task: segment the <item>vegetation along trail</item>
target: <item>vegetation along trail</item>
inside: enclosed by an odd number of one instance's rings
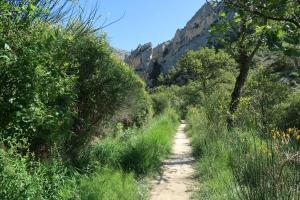
[[[184,131],[186,124],[182,123],[179,127],[176,134],[173,144],[172,153],[168,159],[163,162],[162,169],[162,173],[153,181],[152,185],[152,189],[151,193],[150,200],[174,200],[178,199],[182,200],[189,199],[193,190],[192,187],[194,184],[193,178],[194,170],[192,164],[195,161],[191,154],[192,152],[189,139],[187,137]]]
[[[161,11],[149,9],[149,1],[113,1],[29,0],[0,0],[0,200],[188,200],[300,200],[300,0],[206,0],[196,4],[191,1],[156,1],[155,6],[160,7]],[[136,16],[149,27],[143,31],[139,26],[135,31],[136,19],[131,16]],[[162,42],[178,21],[180,26],[172,38]],[[196,11],[195,15],[183,26],[183,20]],[[128,51],[132,46],[132,42],[140,45],[134,50]],[[154,34],[159,27],[164,27],[163,33]],[[125,26],[134,31],[121,33]],[[143,45],[140,38],[148,38],[149,42]],[[171,3],[173,9],[163,9]],[[153,17],[161,20],[159,25]],[[128,10],[128,15],[119,15]],[[179,118],[187,120],[180,123]],[[123,46],[128,50],[118,49]]]

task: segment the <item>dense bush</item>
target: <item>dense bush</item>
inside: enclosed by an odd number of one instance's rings
[[[35,24],[27,24],[17,29],[19,31],[1,30],[0,68],[0,131],[4,137],[27,138],[30,143],[30,148],[37,153],[43,149],[47,149],[54,144],[66,147],[70,154],[75,154],[93,135],[102,134],[100,126],[106,120],[113,117],[118,121],[131,125],[135,124],[141,126],[146,123],[151,114],[151,101],[146,93],[144,84],[136,74],[125,64],[114,57],[103,36],[97,36],[91,32],[80,36],[70,28],[65,28],[36,19]],[[9,18],[11,25],[17,25],[13,18]]]
[[[19,144],[10,144],[11,148],[5,150],[1,148],[0,151],[0,198],[4,200],[19,199],[51,199],[55,200],[64,199],[70,199],[76,197],[76,183],[75,178],[72,178],[68,175],[69,171],[60,158],[51,159],[45,163],[37,162],[35,156],[31,154],[25,149],[24,150],[25,155],[20,155],[18,152],[20,148],[24,148],[24,146]]]
[[[63,141],[70,136],[75,110],[76,90],[75,92],[76,74],[70,74],[74,66],[74,62],[66,57],[65,49],[70,45],[70,35],[63,31],[59,31],[47,25],[40,24],[36,24],[36,26],[26,32],[16,31],[4,37],[9,47],[4,53],[9,58],[0,60],[1,64],[0,73],[1,80],[0,89],[1,93],[0,108],[1,119],[0,126],[0,130],[4,137],[28,138],[32,144],[33,148],[37,145],[42,145],[46,143],[52,143],[55,141]]]
[[[170,107],[170,101],[168,97],[165,93],[161,92],[159,93],[155,93],[151,95],[151,96],[153,107],[154,112],[156,115],[159,114],[163,113],[164,111]]]
[[[165,100],[162,99],[167,99],[171,107],[177,111],[180,115],[182,119],[184,119],[186,114],[189,107],[193,107],[201,105],[201,103],[203,100],[204,94],[201,89],[201,87],[199,83],[195,81],[196,82],[191,82],[184,86],[181,86],[173,85],[169,87],[165,87],[163,86],[156,88],[152,91],[151,96],[155,98],[159,98],[158,103]],[[153,106],[154,108],[158,106],[155,102]]]
[[[79,73],[77,85],[78,97],[76,107],[78,111],[73,128],[75,135],[68,144],[71,146],[70,149],[75,150],[83,145],[94,135],[103,134],[99,128],[104,121],[115,116],[115,120],[133,125],[141,126],[147,122],[151,113],[151,108],[150,99],[146,93],[144,84],[137,75],[135,75],[132,69],[121,61],[117,60],[112,54],[106,43],[104,38],[98,38],[93,35],[83,38],[75,43],[78,45],[77,59],[79,66]],[[117,115],[122,112],[118,119]]]
[[[267,69],[261,68],[251,72],[250,80],[248,81],[247,86],[242,97],[240,99],[240,105],[238,109],[233,118],[234,118],[236,127],[243,128],[254,129],[258,129],[263,132],[267,133],[273,128],[277,126],[278,120],[283,113],[283,109],[281,105],[283,103],[287,100],[287,98],[292,91],[288,88],[286,84],[277,81],[277,76],[273,75],[269,75],[269,70]],[[248,115],[244,114],[248,112]]]
[[[283,114],[277,118],[279,118],[279,122],[278,123],[280,128],[284,130],[288,128],[296,128],[300,129],[300,92],[298,91],[293,94],[290,97],[286,102],[281,108],[281,109],[285,110],[281,113]]]
[[[151,100],[145,89],[145,85],[132,69],[114,56],[103,34],[98,34],[91,26],[93,15],[84,20],[84,13],[76,13],[76,8],[65,6],[71,1],[41,0],[26,0],[24,1],[0,1],[0,141],[0,199],[73,199],[88,198],[120,199],[122,195],[126,199],[137,199],[139,193],[134,190],[136,183],[132,175],[126,175],[121,172],[114,172],[113,179],[109,179],[109,172],[105,170],[97,172],[95,170],[99,168],[85,153],[92,142],[93,136],[108,135],[105,131],[113,129],[117,125],[128,128],[132,126],[141,127],[145,126],[151,117],[152,113]],[[78,173],[88,173],[94,171],[95,179],[82,178],[83,174]],[[98,160],[102,163],[120,163],[120,158],[113,160]],[[78,193],[77,186],[78,180],[82,180],[79,188],[82,193]],[[103,153],[108,157],[117,157],[115,154],[111,155],[107,152]],[[101,184],[93,188],[86,185]],[[104,181],[110,184],[106,189]],[[12,140],[16,143],[17,147],[11,144]],[[18,145],[26,140],[26,145]],[[95,191],[103,187],[93,196]],[[128,193],[127,198],[122,194]]]

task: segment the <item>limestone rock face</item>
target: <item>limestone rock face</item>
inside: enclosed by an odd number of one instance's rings
[[[150,43],[146,43],[148,44],[140,45],[133,51],[131,53],[125,60],[129,65],[133,67],[136,72],[143,78],[146,80],[147,78],[148,69],[152,60],[152,55],[153,51],[152,44]]]
[[[124,50],[118,49],[111,47],[112,51],[115,56],[121,60],[125,60],[126,58],[130,53],[130,52]]]
[[[183,29],[178,29],[173,39],[167,42],[160,44],[154,48],[150,42],[144,45],[139,45],[137,49],[131,52],[131,53],[125,60],[129,65],[133,67],[138,74],[145,79],[149,86],[151,86],[153,81],[156,77],[152,77],[157,74],[158,69],[162,73],[167,73],[171,67],[174,67],[176,63],[187,51],[192,50],[196,50],[202,47],[207,46],[209,34],[209,30],[210,26],[216,19],[212,9],[208,4],[205,4],[194,16],[186,25]],[[153,73],[154,70],[156,73]]]

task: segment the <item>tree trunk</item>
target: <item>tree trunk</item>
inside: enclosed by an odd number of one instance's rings
[[[242,53],[240,56],[240,72],[237,78],[236,77],[236,81],[234,89],[231,95],[231,101],[230,105],[229,110],[230,115],[228,116],[227,121],[228,128],[230,131],[233,127],[233,117],[232,115],[234,114],[238,107],[240,100],[242,88],[244,87],[248,74],[250,67],[250,62],[249,57],[245,54]]]
[[[250,65],[256,53],[262,45],[262,41],[260,40],[259,40],[256,45],[252,52],[249,54],[246,53],[244,48],[245,47],[241,46],[239,56],[239,68],[240,68],[238,77],[236,79],[235,87],[231,95],[231,101],[229,109],[229,114],[227,118],[227,126],[230,131],[233,127],[233,115],[236,111],[240,102],[241,92],[244,86],[249,73]]]

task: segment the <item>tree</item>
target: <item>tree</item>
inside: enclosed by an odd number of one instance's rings
[[[170,73],[167,78],[167,83],[174,84],[185,85],[190,82],[195,81],[201,84],[201,90],[204,92],[208,92],[217,85],[221,83],[226,83],[232,80],[236,65],[235,61],[228,54],[221,50],[217,52],[215,49],[203,48],[196,51],[190,51],[178,61],[175,68]]]
[[[232,129],[233,123],[232,116],[238,108],[241,93],[247,79],[250,68],[254,57],[262,46],[267,46],[273,50],[281,50],[288,54],[298,55],[300,51],[299,48],[299,39],[300,34],[299,30],[300,20],[299,22],[300,11],[299,2],[295,0],[259,1],[261,0],[229,0],[217,1],[216,0],[207,2],[214,7],[215,6],[225,5],[226,10],[219,13],[219,21],[213,25],[211,30],[213,35],[222,35],[224,39],[218,40],[224,43],[223,45],[235,58],[239,65],[239,75],[237,76],[235,86],[231,96],[231,102],[229,108],[230,115],[228,118],[228,127]]]
[[[79,152],[83,146],[91,139],[91,136],[99,135],[103,133],[97,130],[103,121],[113,116],[122,108],[130,109],[132,113],[132,119],[136,125],[142,125],[150,113],[149,99],[145,91],[145,85],[129,66],[124,63],[113,56],[104,37],[100,38],[93,34],[77,40],[73,47],[74,51],[73,54],[76,58],[78,66],[78,70],[76,86],[77,95],[76,106],[77,115],[73,124],[73,136],[67,143],[68,152],[72,159],[76,160]]]

